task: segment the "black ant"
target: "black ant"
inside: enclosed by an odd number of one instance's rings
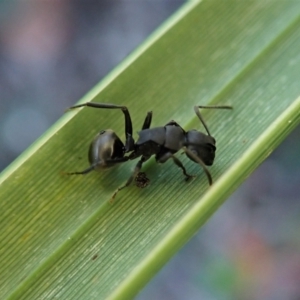
[[[194,106],[194,111],[206,130],[207,134],[201,132],[194,129],[186,131],[176,122],[172,120],[164,126],[150,128],[152,117],[152,111],[148,112],[144,121],[141,131],[138,132],[139,137],[136,143],[132,136],[132,121],[128,110],[126,106],[117,105],[105,103],[97,103],[87,102],[87,103],[76,105],[69,108],[72,109],[86,106],[95,108],[116,109],[121,109],[125,118],[125,132],[126,140],[124,144],[113,130],[109,129],[100,131],[96,136],[92,142],[89,149],[89,156],[90,167],[82,171],[69,173],[69,175],[86,174],[93,170],[104,169],[140,157],[140,159],[136,165],[134,171],[125,184],[117,189],[112,196],[112,201],[119,191],[131,184],[131,182],[139,176],[143,163],[149,159],[154,154],[158,163],[163,163],[171,158],[176,165],[181,168],[187,180],[194,176],[187,173],[185,168],[182,163],[174,154],[180,150],[184,151],[188,158],[202,166],[208,179],[209,184],[212,185],[212,177],[206,165],[211,166],[214,162],[216,147],[216,140],[212,137],[204,120],[200,113],[199,108],[210,109],[232,109],[232,106],[222,106],[218,105],[208,106]],[[147,183],[148,179],[143,175],[140,181]],[[129,152],[128,156],[124,155]]]

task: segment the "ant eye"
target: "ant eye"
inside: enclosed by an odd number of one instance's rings
[[[211,144],[207,144],[207,149],[210,153],[214,153],[216,149],[216,147],[215,146]]]

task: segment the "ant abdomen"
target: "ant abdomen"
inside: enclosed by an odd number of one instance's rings
[[[124,144],[113,130],[107,129],[108,130],[103,130],[98,134],[95,137],[90,145],[88,156],[90,164],[95,166],[95,170],[100,169],[111,167],[116,164],[112,161],[118,158],[122,158],[124,155]]]

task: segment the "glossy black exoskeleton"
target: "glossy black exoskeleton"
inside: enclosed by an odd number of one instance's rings
[[[212,165],[214,161],[216,148],[216,141],[211,135],[200,113],[199,108],[212,109],[232,109],[232,106],[221,106],[217,105],[211,106],[194,106],[194,110],[196,114],[206,130],[207,134],[201,132],[194,129],[186,131],[176,122],[172,120],[164,126],[152,128],[150,128],[152,117],[152,112],[148,112],[144,121],[141,131],[138,132],[139,138],[135,143],[132,134],[132,121],[128,110],[126,106],[117,105],[105,103],[97,103],[87,102],[87,103],[76,105],[69,108],[72,109],[85,106],[97,108],[114,109],[121,109],[125,118],[125,132],[126,140],[124,144],[112,129],[103,130],[95,137],[90,146],[89,151],[89,157],[90,167],[82,171],[78,172],[66,173],[70,175],[85,174],[93,170],[103,169],[111,167],[117,164],[138,158],[140,158],[132,174],[125,184],[117,189],[111,198],[113,199],[120,190],[128,186],[140,173],[143,163],[155,154],[156,162],[163,163],[171,158],[176,165],[181,168],[187,180],[194,176],[188,174],[182,163],[174,154],[180,150],[184,151],[188,158],[202,166],[208,179],[210,186],[212,183],[212,178],[210,173],[206,166]],[[140,182],[148,182],[144,174]]]

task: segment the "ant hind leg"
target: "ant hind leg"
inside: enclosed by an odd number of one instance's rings
[[[95,165],[91,165],[90,167],[82,171],[70,172],[65,172],[62,174],[69,175],[84,175],[92,171],[93,169],[94,171]]]
[[[146,157],[142,156],[142,157],[138,162],[134,170],[134,171],[130,177],[125,184],[117,189],[114,193],[109,201],[112,204],[114,200],[114,199],[119,191],[125,188],[131,184],[131,183],[138,175],[139,174],[142,167],[142,164],[150,157]]]

